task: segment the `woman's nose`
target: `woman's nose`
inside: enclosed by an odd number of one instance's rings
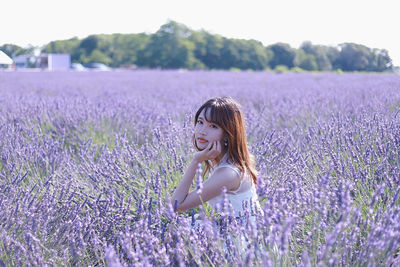
[[[203,124],[199,129],[199,134],[204,135],[206,135],[206,129]]]

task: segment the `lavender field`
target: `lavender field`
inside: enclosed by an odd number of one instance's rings
[[[399,266],[400,260],[400,76],[386,74],[316,74],[245,72],[114,71],[110,72],[16,72],[0,73],[0,266],[159,266]],[[207,205],[186,213],[177,214],[168,202],[194,152],[191,140],[194,113],[203,102],[211,97],[230,95],[240,102],[246,117],[249,148],[256,158],[259,172],[258,193],[264,216],[258,216],[256,226],[239,224],[230,220],[229,208],[221,217],[211,213]],[[242,235],[249,245],[243,253],[232,240]],[[192,227],[195,213],[203,219],[201,228]],[[227,226],[222,230],[213,226],[222,217]]]

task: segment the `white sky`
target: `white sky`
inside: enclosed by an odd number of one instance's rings
[[[394,65],[400,66],[400,39],[399,35],[400,13],[395,0],[256,0],[117,0],[4,0],[0,5],[0,15],[2,23],[0,30],[0,44],[11,43],[25,47],[29,44],[36,46],[43,45],[53,40],[62,40],[74,37],[83,38],[91,34],[106,33],[153,33],[170,18],[195,30],[203,29],[212,33],[232,38],[254,39],[262,42],[265,46],[277,42],[289,43],[293,47],[298,48],[303,41],[310,40],[313,44],[334,45],[345,42],[352,42],[365,45],[369,47],[388,50]]]

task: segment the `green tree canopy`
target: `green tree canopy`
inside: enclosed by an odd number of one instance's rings
[[[2,51],[11,58],[15,56],[21,55],[24,54],[32,54],[34,49],[33,45],[26,48],[23,48],[19,46],[12,44],[5,44],[1,46],[0,45],[0,50]]]
[[[87,54],[91,54],[93,50],[94,50],[97,48],[99,41],[99,40],[98,36],[92,35],[90,35],[81,41],[79,45],[79,48],[83,49],[86,53]]]
[[[369,49],[365,46],[352,43],[345,43],[340,45],[340,51],[339,55],[337,59],[338,63],[343,71],[366,71],[368,68],[370,53]]]
[[[310,41],[307,41],[303,42],[299,49],[299,50],[303,50],[309,59],[308,60],[310,64],[315,64],[310,62],[315,60],[316,68],[313,70],[328,71],[332,70],[332,65],[328,55],[329,50],[328,47],[320,45],[313,45]]]
[[[302,49],[298,49],[296,53],[296,56],[294,62],[295,66],[299,67],[304,70],[313,71],[318,70],[318,65],[317,63],[314,55],[307,53]]]
[[[195,47],[195,56],[206,66],[211,69],[215,69],[222,68],[222,60],[221,51],[224,46],[224,38],[218,35],[211,34],[205,31],[200,31],[200,36],[196,35],[193,35],[194,39]]]
[[[192,31],[184,25],[173,21],[171,21],[164,25],[153,35],[152,35],[148,44],[141,52],[138,58],[138,63],[141,65],[147,66],[152,68],[159,67],[167,69],[186,68],[200,68],[204,65],[194,56],[195,44],[188,39],[192,35]]]
[[[173,21],[169,21],[153,34],[140,33],[136,34],[105,34],[91,35],[81,40],[75,37],[67,40],[52,41],[43,48],[42,52],[49,53],[66,53],[71,54],[72,62],[90,63],[101,62],[116,67],[135,64],[139,67],[173,69],[179,68],[196,69],[219,69],[262,70],[267,68],[274,69],[279,65],[278,69],[298,67],[305,70],[314,71],[327,71],[339,69],[346,71],[385,71],[394,67],[387,51],[383,49],[372,49],[362,45],[351,43],[346,43],[336,46],[313,45],[310,41],[304,41],[298,50],[285,43],[275,43],[266,47],[261,42],[254,40],[233,39],[210,33],[204,30],[195,31],[180,23]],[[4,44],[0,49],[11,57],[16,55],[33,53],[33,47],[23,48],[10,44]]]
[[[290,68],[294,67],[294,62],[296,54],[296,53],[295,49],[291,48],[289,44],[283,43],[278,43],[270,45],[267,48],[272,51],[273,55],[271,60],[269,64],[271,68],[275,68],[278,65],[284,65]]]
[[[372,49],[371,54],[369,60],[369,70],[372,71],[381,72],[390,69],[394,68],[393,67],[392,61],[389,55],[387,50],[383,49]]]
[[[70,39],[61,41],[53,41],[48,44],[43,48],[42,52],[47,53],[62,53],[73,54],[76,49],[80,46],[81,42],[77,37],[75,37]]]

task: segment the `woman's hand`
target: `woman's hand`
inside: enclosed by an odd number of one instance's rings
[[[212,160],[216,158],[221,152],[221,145],[220,141],[213,141],[215,142],[210,142],[208,146],[203,150],[196,153],[194,157],[195,160],[200,163],[207,160]]]

